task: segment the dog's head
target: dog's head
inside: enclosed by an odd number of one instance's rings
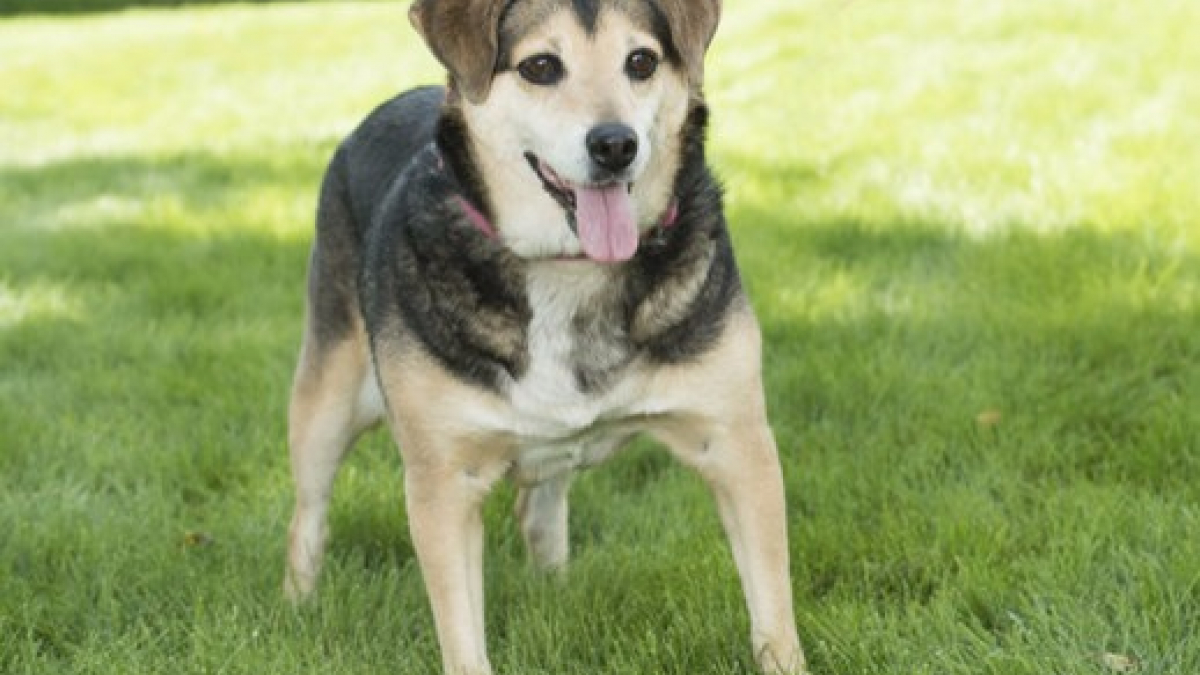
[[[699,101],[703,78],[703,59],[718,22],[721,0],[415,0],[409,15],[436,57],[447,67],[484,174],[494,183],[492,201],[506,239],[528,253],[582,252],[597,260],[625,260],[636,252],[639,234],[666,210],[680,152],[681,134],[690,108]],[[574,247],[563,238],[562,228],[548,228],[531,213],[552,207],[575,228]],[[519,196],[525,204],[505,203],[506,198]]]

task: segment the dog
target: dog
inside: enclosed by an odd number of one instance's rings
[[[806,670],[793,615],[783,480],[763,397],[759,327],[742,286],[723,214],[722,191],[705,161],[704,58],[721,14],[720,0],[415,0],[409,20],[448,73],[448,85],[411,90],[381,105],[339,146],[322,181],[308,280],[305,328],[289,411],[289,446],[297,499],[290,531],[285,591],[296,601],[313,594],[325,547],[328,503],[339,463],[361,432],[386,420],[402,453],[408,521],[447,675],[492,674],[485,647],[481,502],[498,479],[509,478],[518,486],[516,518],[532,560],[543,569],[561,568],[568,558],[568,491],[573,472],[604,460],[637,434],[651,434],[711,485],[748,604],[754,655],[765,673],[795,675]]]

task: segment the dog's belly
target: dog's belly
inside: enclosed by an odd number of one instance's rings
[[[636,420],[630,419],[597,424],[569,438],[550,441],[526,438],[527,444],[520,446],[511,464],[510,475],[518,484],[535,484],[571,472],[599,464],[620,449],[641,427]]]

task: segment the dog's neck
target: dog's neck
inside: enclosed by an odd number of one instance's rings
[[[439,117],[435,141],[439,159],[443,169],[448,171],[453,178],[464,200],[474,206],[479,217],[489,224],[494,222],[494,213],[487,197],[488,187],[483,181],[460,109],[452,105],[446,105]]]

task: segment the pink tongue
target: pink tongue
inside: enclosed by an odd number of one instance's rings
[[[593,260],[604,262],[618,262],[630,259],[636,251],[639,241],[638,231],[633,212],[632,202],[626,185],[619,184],[605,188],[575,188],[578,235],[585,254]]]

